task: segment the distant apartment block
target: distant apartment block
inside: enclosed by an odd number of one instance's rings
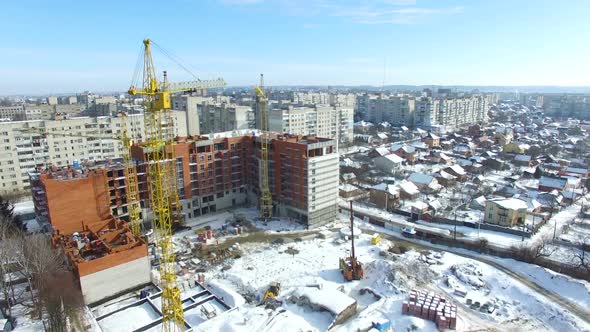
[[[487,113],[494,100],[494,95],[478,95],[455,97],[446,96],[440,97],[389,96],[364,94],[357,97],[357,111],[360,117],[371,122],[378,123],[385,121],[397,126],[416,127],[435,132],[443,133],[455,130],[460,127],[487,121]]]
[[[254,110],[249,106],[243,106],[226,103],[202,103],[200,117],[201,133],[203,134],[248,129],[254,129],[256,124]]]
[[[312,107],[295,107],[291,106],[272,109],[269,114],[269,127],[270,131],[282,133],[288,133],[298,135],[307,135],[337,139],[340,144],[349,144],[353,142],[353,117],[354,112],[353,108],[326,106],[318,106]]]
[[[199,135],[202,133],[206,133],[207,128],[202,128],[202,117],[203,119],[202,110],[205,105],[219,103],[229,103],[230,98],[226,96],[218,96],[214,97],[208,96],[175,95],[174,95],[171,101],[173,110],[182,111],[186,113],[187,135],[191,136],[195,135]]]
[[[122,117],[81,117],[63,120],[43,120],[8,122],[0,123],[0,179],[0,193],[9,193],[23,191],[29,189],[29,179],[28,172],[48,165],[63,166],[86,160],[93,161],[108,159],[122,158],[120,138],[122,127]],[[142,114],[127,116],[127,126],[133,137],[142,140],[144,139],[144,118]],[[185,112],[172,112],[173,123],[166,130],[176,136],[186,136]]]
[[[7,121],[7,120],[11,121],[24,120],[24,106],[22,105],[18,105],[16,106],[4,106],[0,107],[0,117],[3,121]]]
[[[380,95],[378,96],[365,94],[358,97],[357,100],[359,114],[364,115],[367,120],[375,123],[388,122],[394,125],[405,126],[413,126],[414,102],[416,101],[411,97],[399,96],[390,96]]]
[[[58,98],[55,96],[51,96],[47,97],[47,101],[46,99],[48,105],[57,105],[58,103]]]
[[[314,92],[310,91],[300,92],[302,91],[286,91],[276,90],[274,91],[269,91],[268,94],[269,100],[282,102],[283,101],[288,101],[295,105],[299,106],[322,105],[326,105],[346,107],[354,107],[356,102],[356,95],[351,93]]]
[[[590,95],[586,94],[549,94],[541,96],[544,111],[546,115],[565,118],[572,117],[584,120],[590,119]]]

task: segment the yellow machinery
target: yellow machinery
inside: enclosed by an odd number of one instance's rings
[[[158,83],[151,53],[151,40],[146,38],[143,42],[143,80],[141,89],[132,85],[128,91],[129,95],[142,95],[145,99],[145,150],[148,164],[147,168],[151,206],[154,213],[154,232],[160,253],[159,264],[162,292],[163,331],[184,331],[184,316],[180,293],[176,280],[176,270],[175,257],[172,239],[172,228],[174,223],[180,223],[182,219],[178,195],[176,172],[176,162],[173,149],[174,143],[171,113],[171,93],[184,92],[225,86],[225,82],[221,79],[210,81],[197,81],[178,83],[169,83],[165,71],[163,81]],[[137,75],[141,65],[138,62]]]
[[[129,221],[133,235],[141,236],[142,232],[141,227],[141,211],[137,189],[138,191],[137,184],[136,169],[131,156],[131,147],[134,142],[127,129],[127,114],[122,114],[122,128],[123,128],[121,137],[122,145],[122,152],[124,164],[124,172],[126,180],[127,188],[126,187]]]
[[[266,303],[266,301],[270,298],[275,298],[279,295],[281,288],[281,284],[277,282],[272,282],[269,287],[264,296],[260,304],[261,305]]]
[[[381,238],[380,234],[376,233],[372,236],[371,241],[371,242],[373,245],[377,245],[381,240]]]
[[[257,102],[260,122],[261,138],[260,136],[261,146],[260,182],[260,190],[261,194],[260,199],[260,209],[259,213],[261,219],[266,220],[272,217],[272,195],[269,186],[269,151],[270,139],[268,133],[268,115],[266,107],[267,105],[267,98],[265,94],[264,88],[263,73],[260,76],[260,84],[254,88]]]

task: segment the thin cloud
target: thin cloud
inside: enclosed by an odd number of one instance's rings
[[[220,0],[222,3],[250,5],[262,3],[264,1],[265,6],[273,5],[278,9],[280,13],[291,16],[312,17],[324,16],[337,17],[351,21],[357,24],[415,24],[422,23],[435,16],[455,14],[463,12],[463,7],[423,7],[417,6],[418,0],[375,0],[371,1],[365,0],[299,0],[295,1],[287,0]],[[317,28],[317,25],[313,23],[304,23],[302,28],[309,29]]]
[[[262,2],[265,0],[221,0],[221,2],[225,4],[242,5],[246,5],[257,4]]]
[[[463,12],[463,7],[441,8],[432,8],[410,7],[409,8],[389,9],[373,9],[361,8],[357,10],[349,10],[334,13],[331,15],[351,18],[353,20],[357,23],[364,24],[414,24],[424,22],[427,18],[438,15],[444,15],[457,14]]]
[[[319,27],[320,25],[316,23],[305,23],[302,25],[304,29],[314,29]]]

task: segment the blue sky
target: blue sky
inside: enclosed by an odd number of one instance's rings
[[[149,37],[174,54],[200,78],[224,77],[230,86],[255,84],[259,73],[263,72],[268,85],[332,84],[337,85],[425,84],[508,85],[590,85],[590,1],[580,0],[557,1],[539,0],[373,0],[188,0],[166,1],[4,1],[0,13],[0,28],[3,33],[0,48],[0,95],[23,93],[53,93],[74,92],[88,89],[96,91],[125,90],[130,84],[142,38]],[[186,80],[191,76],[154,51],[157,70],[169,70],[171,80]]]

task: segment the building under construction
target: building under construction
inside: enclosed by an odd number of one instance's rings
[[[199,136],[177,138],[174,147],[179,194],[184,219],[191,219],[223,209],[247,205],[255,205],[259,202],[260,137],[256,131],[238,131]],[[271,134],[269,185],[273,196],[273,215],[290,217],[310,227],[315,227],[335,220],[339,171],[336,141],[329,139],[281,134]],[[68,234],[78,231],[96,221],[100,222],[112,216],[119,219],[128,220],[127,191],[123,164],[114,162],[100,164],[81,164],[60,169],[54,168],[31,174],[32,191],[37,214],[46,217],[55,230]],[[149,207],[149,190],[144,144],[138,143],[132,147],[132,156],[136,164],[137,184],[139,199],[144,212]]]
[[[104,164],[101,169],[88,165],[58,169],[54,168],[31,174],[32,191],[36,210],[39,216],[47,218],[53,229],[52,241],[54,245],[62,248],[78,280],[86,303],[94,303],[128,290],[150,283],[150,265],[147,253],[147,244],[144,239],[133,235],[126,222],[118,218],[126,214],[125,187],[125,177],[121,176],[122,168],[120,164]]]
[[[53,243],[63,248],[80,281],[80,285],[86,301],[92,303],[149,282],[150,269],[145,241],[133,235],[125,222],[128,218],[127,186],[123,163],[107,162],[100,164],[84,162],[63,168],[52,167],[30,174],[36,213],[51,224],[54,231]],[[245,131],[179,138],[174,146],[179,193],[184,218],[191,219],[226,208],[257,204],[259,193],[260,138],[256,132]],[[336,219],[336,205],[338,182],[338,157],[335,140],[311,137],[271,134],[269,182],[273,197],[273,215],[288,216],[313,228]],[[132,155],[135,160],[139,198],[144,208],[149,208],[149,190],[144,147],[141,142],[132,146]]]
[[[256,205],[259,201],[261,152],[259,133],[250,131],[235,131],[201,136],[177,138],[174,147],[174,156],[176,163],[177,184],[184,218],[189,219],[220,210],[243,205]],[[310,227],[316,227],[334,221],[336,217],[339,176],[338,157],[335,140],[285,134],[271,134],[269,184],[273,199],[273,215],[290,217]],[[144,145],[140,143],[132,147],[132,155],[136,163],[140,198],[147,197],[148,189],[148,178],[145,171],[146,160]]]

